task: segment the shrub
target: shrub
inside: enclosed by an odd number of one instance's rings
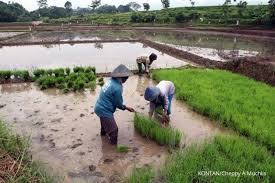
[[[167,145],[174,148],[180,145],[180,143],[182,135],[178,130],[173,129],[170,127],[164,128],[157,122],[153,120],[143,116],[140,114],[136,113],[134,119],[134,123],[135,129],[141,133],[141,135],[152,139],[153,140],[155,140],[158,144],[163,145]]]

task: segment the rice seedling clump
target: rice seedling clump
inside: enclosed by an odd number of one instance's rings
[[[116,150],[117,152],[122,153],[127,153],[129,151],[129,147],[125,145],[121,144],[119,144],[118,146],[117,144]]]
[[[33,74],[36,82],[37,82],[41,89],[56,88],[60,89],[64,92],[62,93],[67,93],[70,91],[82,91],[86,88],[87,88],[93,91],[96,87],[96,77],[95,68],[93,67],[76,67],[72,70],[69,68],[64,68],[66,69],[61,68],[44,70],[42,69],[37,69],[33,71]]]
[[[174,147],[178,147],[180,144],[181,139],[182,135],[179,131],[174,129],[170,127],[162,127],[159,123],[140,114],[136,113],[134,119],[134,124],[135,128],[141,135],[149,138],[157,142],[158,144],[163,145],[167,145],[174,148]]]

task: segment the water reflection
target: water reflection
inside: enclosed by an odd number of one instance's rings
[[[182,46],[193,47],[206,48],[210,48],[218,50],[232,50],[230,51],[241,50],[259,52],[259,54],[270,55],[275,55],[275,41],[271,41],[269,40],[265,41],[261,40],[252,40],[248,38],[233,37],[227,36],[217,35],[195,34],[191,33],[173,32],[160,32],[148,31],[144,31],[144,36],[149,39],[160,42],[170,44]]]
[[[136,57],[144,55],[148,55],[153,52],[159,56],[158,61],[153,63],[152,68],[177,67],[181,67],[187,63],[162,53],[149,47],[144,48],[142,43],[130,43],[124,42],[122,43],[112,43],[66,44],[50,44],[26,46],[21,46],[3,47],[0,51],[1,58],[0,69],[23,69],[44,68],[69,67],[73,67],[77,65],[82,66],[95,66],[98,72],[109,72],[111,71],[120,64],[125,64],[131,69],[136,70]],[[18,61],[18,55],[20,55],[20,61]]]

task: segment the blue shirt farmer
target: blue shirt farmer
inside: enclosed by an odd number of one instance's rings
[[[117,110],[115,109],[118,108],[122,110],[125,110],[126,107],[125,106],[123,103],[123,96],[122,98],[123,89],[122,85],[117,79],[113,78],[112,78],[106,82],[102,88],[100,92],[99,98],[97,100],[95,107],[95,113],[100,117],[106,117],[111,118],[113,117],[113,113]]]

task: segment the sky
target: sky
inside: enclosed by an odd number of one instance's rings
[[[155,10],[163,8],[162,7],[161,0],[101,0],[101,5],[106,4],[108,4],[118,6],[121,4],[125,5],[126,4],[133,1],[138,3],[141,5],[145,2],[149,3],[151,7],[151,10]],[[19,3],[24,6],[27,10],[31,11],[36,9],[38,8],[37,1],[38,0],[0,0],[1,1],[8,3],[9,2],[15,2]],[[224,0],[192,0],[195,1],[195,6],[204,6],[219,5],[223,4]],[[72,4],[74,9],[75,8],[80,7],[86,8],[90,4],[92,0],[69,0]],[[170,0],[170,7],[182,7],[189,6],[191,5],[189,0]],[[65,3],[68,0],[48,0],[48,5],[51,6],[58,6],[63,7]],[[269,0],[246,0],[249,5],[267,4]]]

